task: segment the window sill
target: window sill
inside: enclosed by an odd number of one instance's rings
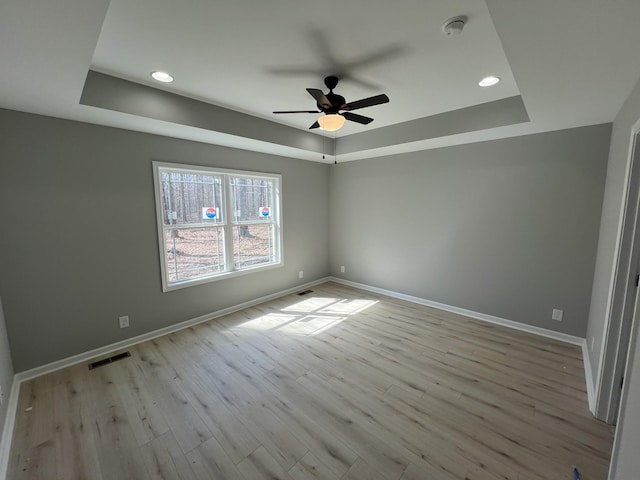
[[[202,278],[178,282],[168,285],[163,281],[162,289],[164,293],[189,287],[201,285],[222,280],[225,280],[250,274],[283,267],[285,262],[281,261],[280,262],[246,269],[238,271],[225,272],[211,277]]]

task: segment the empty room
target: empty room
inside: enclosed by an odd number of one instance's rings
[[[640,467],[640,344],[637,302],[640,273],[640,71],[640,1],[481,0],[367,1],[170,2],[165,0],[3,0],[0,10],[0,263],[0,479],[173,480],[208,479],[357,480],[636,480]]]

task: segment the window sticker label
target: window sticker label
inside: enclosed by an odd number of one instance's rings
[[[210,207],[203,207],[202,210],[202,218],[205,219],[213,219],[217,217],[217,212],[216,208]]]
[[[260,214],[261,217],[265,217],[265,218],[270,216],[270,207],[263,207],[265,206],[259,208],[261,209],[259,210]]]

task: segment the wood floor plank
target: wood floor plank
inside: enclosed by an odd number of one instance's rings
[[[246,480],[229,457],[220,444],[215,438],[211,438],[198,447],[194,449],[186,455],[191,464],[191,467],[198,480]]]
[[[43,376],[24,382],[21,387],[18,403],[15,430],[20,433],[14,441],[14,446],[19,450],[24,450],[41,445],[51,440],[54,435],[53,410],[53,389],[51,376]]]
[[[294,465],[307,453],[308,449],[286,426],[281,420],[260,403],[261,394],[256,388],[259,384],[259,379],[252,377],[250,372],[241,364],[241,360],[239,359],[234,363],[227,362],[226,367],[220,364],[214,369],[208,369],[210,382],[217,387],[213,391],[219,392],[222,400],[233,414],[282,467],[287,471]]]
[[[324,421],[329,423],[335,431],[339,432],[347,438],[351,439],[351,443],[356,446],[355,450],[361,459],[373,467],[384,476],[391,479],[397,479],[401,476],[409,461],[399,448],[388,443],[384,439],[372,434],[362,423],[357,422],[352,411],[345,409],[341,403],[336,402],[336,397],[330,395],[328,390],[324,388],[320,377],[310,374],[299,378],[297,382],[304,386],[306,390],[307,401],[317,406]]]
[[[173,379],[183,395],[185,399],[206,428],[213,434],[235,464],[239,462],[256,449],[260,444],[244,425],[219,398],[212,383],[207,380],[206,371],[200,370],[200,366],[210,360],[211,354],[199,356],[199,362],[191,365],[186,362],[179,362],[173,365],[175,375]],[[181,356],[182,349],[173,342],[161,344],[168,354]]]
[[[53,385],[54,417],[56,433],[55,438],[57,462],[57,469],[60,478],[72,480],[93,479],[103,479],[99,461],[99,457],[92,427],[92,419],[87,417],[82,408],[83,398],[87,392],[87,378],[88,371],[84,365],[78,365],[63,371],[55,372],[52,376]]]
[[[410,463],[401,478],[401,480],[422,480],[427,479],[450,480],[458,480],[463,477],[454,474],[446,469],[446,467],[440,468],[427,464],[428,465],[422,464],[418,465],[414,463]]]
[[[157,399],[161,410],[170,429],[184,453],[187,453],[213,436],[193,407],[179,382],[180,374],[175,365],[176,359],[170,357],[170,352],[160,350],[158,339],[139,345],[135,349],[137,353],[133,359],[141,368],[147,379],[147,384],[151,396]]]
[[[437,431],[437,426],[428,436],[418,430],[416,422],[404,417],[404,422],[398,420],[405,415],[402,409],[394,400],[388,401],[388,397],[377,397],[368,393],[366,388],[357,383],[349,381],[346,376],[341,378],[335,377],[324,387],[333,392],[333,398],[340,402],[343,408],[353,414],[354,418],[370,433],[381,438],[396,438],[396,448],[414,464],[431,471],[446,471],[451,469],[451,473],[460,477],[473,464],[460,455],[456,456],[452,451],[455,444]],[[420,402],[422,397],[414,393],[407,392],[403,389],[396,387],[404,395],[412,396],[416,402]]]
[[[185,456],[172,433],[168,431],[164,434],[152,440],[140,448],[141,452],[142,458],[149,474],[151,480],[193,480],[197,478],[191,467],[190,463]]]
[[[10,469],[8,478],[14,480],[58,480],[58,476],[56,464],[56,446],[54,440],[48,440],[36,446],[27,448],[23,451],[15,455],[13,468]]]
[[[322,479],[547,480],[570,478],[573,464],[579,467],[584,480],[606,479],[614,429],[593,419],[588,410],[581,347],[329,282],[316,286],[305,296],[293,294],[130,347],[131,357],[91,370],[83,363],[22,383],[9,464],[9,479],[184,480]]]
[[[261,446],[238,465],[238,468],[245,478],[247,480],[293,480],[288,474],[274,458],[270,456],[266,449]]]
[[[374,467],[369,465],[362,459],[358,458],[354,464],[349,470],[342,478],[342,480],[384,480],[389,477],[382,476]]]
[[[277,416],[287,423],[299,439],[307,446],[309,450],[318,460],[326,465],[336,476],[341,477],[348,470],[358,457],[358,456],[348,444],[336,435],[331,429],[326,427],[323,423],[318,421],[317,416],[308,413],[298,406],[285,395],[279,385],[271,386],[273,393],[269,397],[272,410]],[[276,379],[276,385],[279,380],[293,385],[298,376],[289,376],[281,371],[274,370],[269,374],[272,379]]]
[[[149,476],[144,464],[141,460],[141,454],[125,413],[120,407],[112,407],[110,411],[104,413],[101,417],[97,418],[93,426],[98,452],[103,480],[148,480]]]
[[[309,452],[295,465],[288,472],[291,477],[295,480],[340,480],[340,477],[334,474],[331,469],[324,465],[316,458],[312,452]]]
[[[138,444],[143,445],[168,432],[169,428],[159,404],[147,386],[143,374],[133,362],[120,362],[114,370],[114,380],[121,401]]]
[[[86,418],[95,419],[106,415],[115,408],[122,407],[122,404],[115,379],[115,373],[119,367],[114,364],[109,364],[102,367],[89,371],[87,366],[87,373],[84,377],[86,385],[85,397],[82,403],[82,412]]]

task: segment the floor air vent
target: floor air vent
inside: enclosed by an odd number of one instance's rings
[[[314,292],[311,290],[304,290],[306,291],[299,292],[297,295],[301,296]]]
[[[95,362],[89,364],[89,368],[90,370],[109,364],[123,359],[131,356],[130,352],[127,351]]]

